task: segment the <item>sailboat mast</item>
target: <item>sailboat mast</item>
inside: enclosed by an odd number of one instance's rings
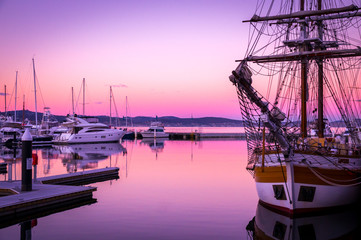
[[[127,128],[128,116],[128,106],[127,95],[126,97],[126,126]]]
[[[16,123],[17,117],[17,111],[16,113],[17,109],[17,85],[18,71],[16,71],[16,75],[15,88],[15,103],[14,116],[14,120]]]
[[[74,94],[73,87],[71,88],[72,96],[72,114],[74,115],[75,114],[74,105]]]
[[[32,59],[33,65],[33,70],[34,82],[34,86],[35,102],[35,123],[36,127],[38,125],[37,122],[38,124],[37,117],[37,99],[36,84],[36,80],[35,65],[34,58]]]
[[[22,119],[22,125],[24,125],[25,115],[25,95],[23,95],[23,104]]]
[[[323,111],[323,60],[324,59],[320,58],[317,60],[318,70],[318,124],[317,122],[318,128],[318,135],[319,139],[324,137],[324,132]],[[318,35],[321,42],[322,44],[323,36],[323,24],[321,20],[316,22],[318,30]],[[322,0],[318,0],[318,10],[322,10]],[[318,48],[321,50],[321,47]]]
[[[112,98],[112,88],[110,85],[110,115],[109,124],[111,127],[111,112]]]
[[[85,116],[85,78],[83,78],[83,116]]]
[[[307,74],[308,62],[306,57],[303,57],[301,61],[301,136],[304,138],[308,137],[307,136],[307,105],[306,107],[307,99],[307,90],[308,92],[307,85]],[[307,28],[306,23],[302,23],[301,26],[301,36],[303,39],[307,38]],[[304,11],[305,0],[300,0],[300,11]],[[307,51],[306,47],[307,47],[304,43],[300,48],[300,52]]]
[[[5,96],[4,94],[5,98],[5,117],[7,114],[7,107],[6,104],[7,106],[6,99],[6,94],[7,96],[6,89],[6,85],[4,85],[4,92]]]

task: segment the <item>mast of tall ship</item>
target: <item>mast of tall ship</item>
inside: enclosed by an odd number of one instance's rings
[[[307,81],[307,77],[308,61],[306,56],[301,58],[301,64],[301,134],[302,138],[306,138],[307,136],[307,107],[308,93],[307,95],[308,90]],[[301,39],[303,40],[303,44],[300,45],[300,53],[307,51],[307,46],[304,40],[308,38],[308,26],[306,22],[304,21],[301,25]],[[300,0],[300,11],[303,12],[305,3],[304,0]],[[299,18],[304,20],[304,17]]]
[[[324,132],[323,111],[323,58],[321,57],[317,59],[318,71],[318,124],[317,122],[318,128],[318,135],[319,139],[324,137]],[[317,50],[322,50],[322,46],[321,45],[323,41],[323,25],[322,20],[317,20],[316,23],[318,30],[318,36],[321,43]],[[318,6],[318,10],[322,10],[322,0],[318,0],[317,2]]]

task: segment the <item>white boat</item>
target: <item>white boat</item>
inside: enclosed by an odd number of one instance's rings
[[[164,125],[160,122],[156,121],[158,122],[152,122],[148,130],[141,132],[142,137],[145,138],[169,138],[169,134],[164,131]]]
[[[277,4],[271,1],[268,10],[259,8],[253,17],[245,22],[251,22],[252,33],[256,33],[250,37],[247,53],[229,78],[236,88],[247,137],[248,157],[248,164],[247,168],[254,178],[260,202],[264,205],[291,215],[307,212],[314,212],[357,203],[361,196],[361,142],[357,135],[360,104],[357,97],[360,83],[359,63],[361,55],[360,36],[349,37],[352,32],[359,29],[350,22],[360,20],[360,7],[353,4],[348,6],[342,1],[319,1],[308,4],[304,1],[287,1]],[[349,131],[349,141],[341,141],[339,137],[334,137],[324,120],[335,122],[341,120]],[[343,67],[346,60],[349,67]],[[272,85],[277,79],[278,83]],[[268,89],[262,87],[268,85]]]
[[[118,142],[123,136],[125,134],[123,130],[113,129],[106,125],[98,122],[90,122],[78,117],[74,117],[73,119],[68,119],[69,125],[68,123],[69,128],[67,132],[61,134],[56,137],[53,142],[55,144],[66,144],[87,143],[91,143],[114,142]]]

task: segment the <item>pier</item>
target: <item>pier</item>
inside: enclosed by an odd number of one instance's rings
[[[110,167],[108,168],[98,169],[72,173],[65,174],[53,176],[39,178],[38,177],[37,182],[44,184],[68,185],[81,185],[93,183],[103,181],[117,179],[119,178],[119,168],[115,167]]]
[[[193,140],[212,139],[246,139],[246,137],[245,133],[208,133],[190,132],[186,132],[182,133],[176,132],[170,132],[169,135],[169,139],[172,140]]]
[[[114,167],[98,169],[88,171],[65,174],[40,178],[33,180],[32,191],[21,191],[22,187],[21,181],[0,182],[0,228],[12,225],[22,221],[35,218],[85,205],[91,204],[96,202],[92,194],[98,189],[95,187],[73,186],[62,186],[65,185],[80,185],[115,179],[119,179],[119,168]]]
[[[58,208],[63,207],[69,204],[79,203],[84,201],[88,202],[93,199],[91,194],[97,189],[94,187],[66,186],[39,184],[33,184],[33,191],[21,191],[21,184],[20,180],[15,182],[1,182],[0,187],[3,197],[0,197],[0,214],[1,222],[6,221],[9,219],[23,218],[29,215],[36,214],[37,212],[50,210],[53,208]]]

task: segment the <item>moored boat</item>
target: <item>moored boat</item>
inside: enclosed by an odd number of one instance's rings
[[[54,140],[54,144],[65,144],[88,143],[92,143],[113,142],[118,142],[123,136],[125,134],[123,130],[112,128],[104,124],[97,122],[90,122],[82,118],[78,117],[74,117],[73,119],[68,119],[68,131],[57,136]]]
[[[143,138],[169,138],[169,134],[165,132],[164,127],[164,126],[161,122],[157,121],[156,122],[152,122],[150,126],[146,131],[142,131],[141,134]]]
[[[257,190],[261,203],[270,207],[292,215],[300,213],[318,211],[352,204],[360,200],[361,194],[361,143],[357,133],[359,118],[358,114],[359,102],[356,91],[360,77],[358,68],[361,52],[358,39],[348,37],[353,23],[361,16],[358,5],[345,6],[343,2],[325,1],[301,1],[286,1],[276,10],[271,7],[278,6],[272,2],[265,16],[257,16],[265,9],[257,8],[257,13],[249,21],[258,33],[250,37],[251,41],[245,56],[229,78],[236,88],[246,132],[249,156],[247,168],[255,179]],[[349,131],[348,140],[344,136],[334,137],[328,121],[339,121],[340,118]],[[264,75],[268,76],[269,82],[265,97],[255,88],[261,84],[254,79],[264,79]],[[272,81],[280,80],[272,89]]]

